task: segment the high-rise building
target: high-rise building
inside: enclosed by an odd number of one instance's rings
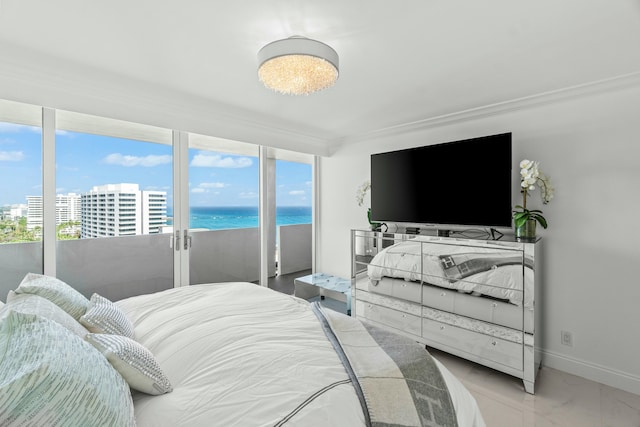
[[[68,222],[79,222],[81,217],[80,194],[69,193],[67,194],[60,194],[56,195],[56,226]],[[42,196],[27,196],[27,207],[26,211],[27,221],[27,230],[33,230],[37,227],[43,227],[43,203]]]
[[[65,195],[61,194],[56,195],[56,224],[60,224],[68,222],[81,221],[81,195],[74,193],[69,193]]]
[[[140,191],[138,184],[120,183],[93,187],[90,192],[81,195],[81,238],[109,237],[145,234],[154,234],[159,233],[162,226],[166,225],[166,207],[167,203],[166,192],[156,191]]]
[[[27,230],[33,230],[37,227],[43,227],[43,203],[42,196],[27,196]]]

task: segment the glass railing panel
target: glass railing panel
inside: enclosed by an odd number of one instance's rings
[[[191,231],[192,239],[190,257],[190,283],[195,284],[236,281],[256,282],[259,278],[260,272],[259,258],[260,254],[259,235],[259,228],[244,228],[240,229],[234,229],[207,231]]]
[[[6,297],[8,292],[17,288],[24,277],[28,272],[42,274],[43,270],[42,257],[42,242],[30,242],[28,243],[22,243],[4,244],[0,245],[0,301],[6,302]]]
[[[312,268],[312,224],[299,224],[295,225],[278,226],[278,231],[278,270],[279,274],[287,274],[304,270],[308,270]]]
[[[62,240],[57,241],[58,278],[71,285],[88,298],[95,292],[113,301],[136,295],[158,292],[173,287],[173,252],[170,247],[170,234],[152,235],[90,239]]]

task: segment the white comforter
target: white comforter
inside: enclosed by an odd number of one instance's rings
[[[329,385],[348,379],[348,375],[322,330],[317,318],[306,301],[249,283],[224,283],[192,286],[129,298],[118,302],[135,325],[135,338],[153,353],[172,383],[174,391],[157,397],[135,392],[134,397],[136,419],[139,426],[273,426],[290,416],[285,426],[364,426],[364,417],[356,394],[351,383],[338,385],[323,393],[304,406],[305,400]],[[475,401],[464,386],[444,367],[438,364],[450,390],[460,426],[485,426]]]

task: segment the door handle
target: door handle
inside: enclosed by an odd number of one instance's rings
[[[180,232],[181,231],[177,230],[175,232],[175,250],[178,251],[180,250]]]
[[[191,237],[188,233],[188,230],[184,230],[184,250],[188,250],[190,248],[191,244]]]

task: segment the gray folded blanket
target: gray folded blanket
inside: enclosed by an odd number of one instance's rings
[[[313,303],[313,311],[319,319],[328,338],[331,342],[344,365],[358,394],[368,426],[457,426],[457,419],[451,398],[445,382],[437,366],[424,346],[408,338],[334,311],[324,308],[317,303]]]

